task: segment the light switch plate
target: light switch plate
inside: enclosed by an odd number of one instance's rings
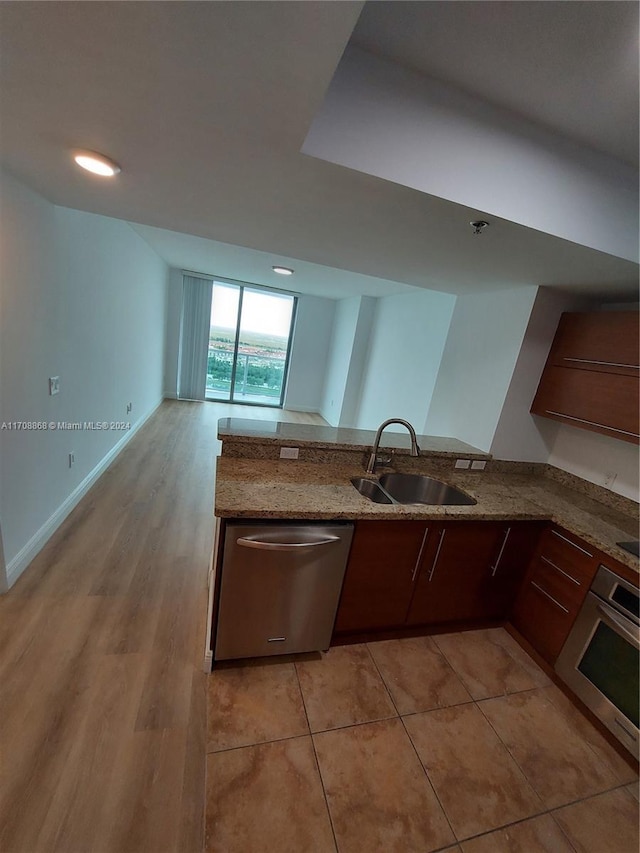
[[[54,377],[49,377],[49,393],[51,396],[59,394],[60,389],[60,379],[58,375]]]
[[[474,470],[484,470],[486,466],[486,461],[484,460],[474,460],[471,464],[471,469]]]
[[[295,447],[282,447],[280,450],[280,459],[299,459],[299,448]]]
[[[469,468],[471,463],[470,460],[466,459],[457,459],[454,467],[457,469],[467,469]]]

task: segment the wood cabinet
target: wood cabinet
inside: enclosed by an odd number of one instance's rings
[[[553,525],[543,533],[514,608],[512,624],[550,664],[554,663],[567,637],[590,586],[602,557],[599,552],[572,534]]]
[[[358,521],[356,525],[335,625],[335,632],[350,632],[372,630],[403,625],[414,587],[414,574],[423,542],[428,534],[429,525],[425,522],[405,521]]]
[[[547,524],[546,522],[528,522],[501,522],[501,541],[497,559],[491,563],[491,571],[486,575],[482,593],[485,618],[505,620],[510,617],[513,607],[541,535]]]
[[[541,524],[533,522],[452,521],[448,522],[365,521],[357,523],[335,626],[335,634],[341,634],[468,621],[505,620],[508,616],[537,540]]]
[[[430,534],[430,543],[423,556],[416,581],[416,586],[407,617],[407,624],[432,624],[485,618],[486,584],[492,573],[492,558],[497,558],[503,526],[490,522],[441,523]]]
[[[532,413],[634,443],[639,443],[640,375],[638,364],[639,332],[637,312],[599,312],[595,313],[567,313],[562,315],[531,409]]]

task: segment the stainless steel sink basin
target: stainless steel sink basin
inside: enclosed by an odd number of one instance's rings
[[[376,481],[364,478],[353,478],[351,481],[355,488],[364,496],[377,503],[392,504],[393,502],[390,496],[386,494]]]
[[[389,496],[398,503],[417,503],[433,505],[475,505],[477,501],[465,493],[447,484],[424,475],[395,473],[383,474],[379,481],[380,485]]]
[[[362,495],[377,503],[391,504],[395,503],[404,504],[411,504],[415,503],[431,505],[475,505],[477,501],[465,493],[447,484],[424,475],[412,474],[389,473],[383,475],[379,481],[362,478],[354,478],[350,481]]]

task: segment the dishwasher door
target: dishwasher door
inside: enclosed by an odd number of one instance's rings
[[[353,532],[353,524],[302,524],[288,523],[266,524],[231,522],[226,524],[214,659],[221,660],[323,650],[329,647]]]

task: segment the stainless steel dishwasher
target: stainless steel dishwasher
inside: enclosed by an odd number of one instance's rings
[[[226,526],[221,571],[221,581],[214,654],[214,660],[219,660],[321,650],[329,647],[353,532],[353,525],[344,523],[259,523],[228,522]]]

